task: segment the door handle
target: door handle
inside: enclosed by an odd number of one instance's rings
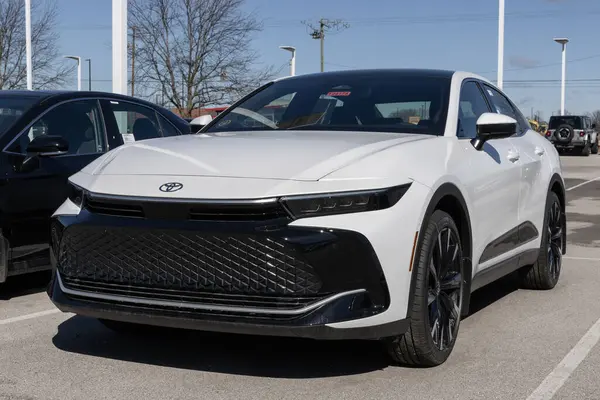
[[[518,152],[513,151],[509,151],[507,156],[508,160],[514,163],[515,162],[519,160],[520,156]]]
[[[545,153],[544,149],[540,147],[536,147],[534,151],[536,155],[541,156]]]

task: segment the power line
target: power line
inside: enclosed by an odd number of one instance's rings
[[[306,21],[302,21],[302,23],[312,30],[310,31],[311,38],[320,40],[320,64],[321,72],[325,71],[324,70],[324,46],[325,32],[328,32],[332,30],[340,31],[349,27],[349,24],[339,19],[331,20],[322,18],[317,21],[318,27],[316,27],[311,23]]]

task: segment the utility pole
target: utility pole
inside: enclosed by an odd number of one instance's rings
[[[320,40],[320,71],[324,73],[324,44],[325,34],[326,30],[334,29],[340,31],[349,27],[349,24],[341,20],[331,20],[322,18],[317,22],[318,26],[316,27],[311,23],[304,21],[302,23],[311,29],[310,36],[314,39]]]
[[[132,98],[134,96],[135,76],[135,47],[136,31],[136,27],[132,25],[132,43],[131,72],[131,94]]]

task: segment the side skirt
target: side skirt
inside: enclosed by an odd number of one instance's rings
[[[474,276],[472,280],[471,287],[472,292],[485,286],[521,268],[535,263],[539,254],[539,249],[531,249],[525,251],[499,263],[487,268]]]

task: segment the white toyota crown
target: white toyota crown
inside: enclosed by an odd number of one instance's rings
[[[514,103],[487,79],[465,72],[399,69],[332,72],[285,78],[268,83],[230,107],[196,135],[150,140],[117,147],[70,178],[72,193],[52,218],[53,281],[47,293],[60,310],[98,318],[108,327],[122,332],[148,324],[212,331],[330,339],[381,339],[395,363],[433,367],[446,361],[455,344],[461,317],[468,316],[470,293],[513,271],[527,288],[550,289],[557,285],[566,248],[565,193],[559,157],[552,144],[533,130]]]

